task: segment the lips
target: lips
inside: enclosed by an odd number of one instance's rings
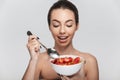
[[[62,43],[67,41],[68,36],[58,36],[59,41],[62,42]]]
[[[64,40],[68,38],[68,36],[59,36],[57,37],[61,40]]]

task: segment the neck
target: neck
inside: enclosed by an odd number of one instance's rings
[[[72,43],[71,45],[65,46],[57,46],[56,44],[54,48],[58,51],[58,53],[61,55],[65,54],[63,55],[67,54],[65,55],[72,54],[75,52],[75,48],[74,50]]]

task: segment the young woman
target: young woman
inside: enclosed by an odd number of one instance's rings
[[[75,5],[69,1],[67,0],[60,0],[53,4],[49,11],[48,15],[48,19],[49,29],[52,34],[53,37],[55,42],[54,44],[54,48],[58,51],[60,55],[67,54],[67,55],[71,54],[80,56],[85,58],[86,62],[83,67],[79,72],[74,75],[68,77],[63,75],[62,78],[62,79],[67,80],[99,80],[99,75],[98,66],[96,58],[92,55],[88,53],[81,52],[77,50],[73,47],[72,41],[75,33],[78,30],[79,26],[79,18],[78,11]],[[38,40],[36,36],[34,35],[30,35],[32,36],[29,36],[27,45],[30,55],[31,58],[30,58],[28,66],[26,71],[23,77],[23,80],[37,80],[41,79],[46,80],[61,80],[61,78],[52,68],[49,61],[50,58],[46,51],[42,54],[41,55],[40,49],[40,45]]]

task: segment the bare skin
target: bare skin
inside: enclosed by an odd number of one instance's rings
[[[98,74],[97,73],[99,72],[95,71],[94,71],[97,67],[97,63],[95,57],[87,53],[80,52],[76,50],[75,49],[75,53],[72,55],[78,55],[85,58],[86,60],[86,62],[84,66],[84,73],[81,74],[84,75],[84,78],[80,79],[80,75],[76,74],[76,75],[69,77],[71,78],[67,80],[98,80]],[[59,77],[56,73],[52,68],[49,62],[49,55],[48,57],[47,53],[41,55],[43,63],[44,63],[42,66],[40,65],[41,63],[37,66],[40,67],[41,67],[41,76],[46,80],[51,80],[55,79]],[[92,79],[92,76],[91,75],[94,75]],[[95,79],[94,77],[95,75],[96,77]],[[79,71],[78,73],[80,73]]]
[[[88,53],[82,52],[79,51],[74,48],[72,42],[73,37],[75,33],[78,29],[78,24],[75,23],[75,20],[73,12],[68,9],[60,9],[62,8],[53,10],[52,14],[51,15],[51,22],[49,28],[52,34],[55,41],[55,45],[54,48],[61,54],[59,55],[68,54],[77,55],[82,57],[86,60],[84,65],[80,71],[74,75],[68,77],[66,76],[61,77],[64,78],[66,80],[99,80],[99,75],[98,66],[96,58],[92,55]],[[30,54],[31,58],[28,65],[27,69],[23,77],[23,80],[37,80],[41,79],[46,80],[54,80],[60,78],[60,77],[53,69],[50,64],[49,60],[50,58],[46,52],[42,53],[40,53],[40,46],[39,41],[38,41],[36,36],[34,35],[33,35],[29,37],[27,46]]]

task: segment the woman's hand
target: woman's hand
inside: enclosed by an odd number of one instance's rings
[[[29,51],[31,58],[32,59],[37,60],[40,52],[40,44],[38,40],[37,36],[33,35],[30,35],[28,39],[27,47]]]

